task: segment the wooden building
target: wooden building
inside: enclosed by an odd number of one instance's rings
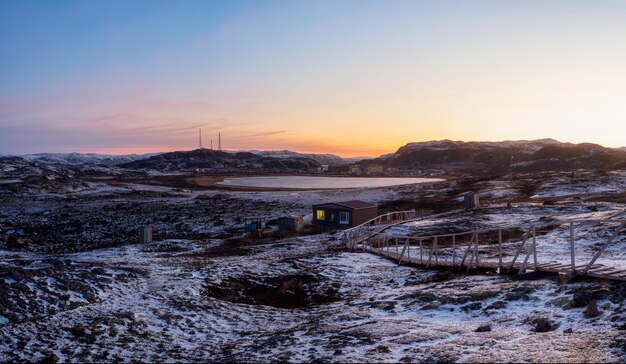
[[[139,230],[139,239],[141,244],[148,243],[152,242],[152,233],[153,231],[152,226],[147,225],[149,226],[142,226]]]
[[[337,202],[313,205],[313,216],[312,223],[315,225],[333,228],[348,228],[359,225],[376,217],[378,213],[377,206],[363,201],[355,200],[350,201]]]
[[[263,217],[250,217],[245,219],[245,230],[246,232],[250,232],[252,233],[261,231],[265,229],[266,225],[266,219]]]
[[[470,209],[479,208],[480,206],[479,195],[476,193],[472,192],[468,192],[463,195],[464,199],[464,205],[466,209]]]
[[[301,232],[304,227],[304,219],[300,216],[285,216],[277,219],[278,225],[278,229],[281,231],[290,231]]]

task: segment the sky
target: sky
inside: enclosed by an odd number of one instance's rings
[[[291,150],[347,156],[375,156],[393,151],[409,142],[445,139],[490,141],[551,138],[571,142],[591,142],[613,147],[626,146],[626,0],[499,0],[495,1],[345,0],[328,1],[158,0],[55,1],[5,0],[0,1],[0,155],[48,152],[147,153],[198,148],[198,128],[202,128],[205,147],[221,133],[223,149]]]

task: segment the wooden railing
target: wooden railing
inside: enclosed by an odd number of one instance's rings
[[[360,249],[396,259],[399,265],[404,262],[430,267],[435,266],[447,266],[460,269],[485,268],[496,269],[501,273],[511,273],[516,271],[520,275],[528,270],[566,273],[572,276],[589,275],[611,279],[626,280],[626,267],[613,267],[599,265],[595,263],[626,227],[626,219],[600,219],[598,220],[575,220],[559,222],[560,226],[567,226],[569,230],[569,264],[552,262],[542,263],[538,261],[537,224],[528,224],[524,226],[512,226],[505,228],[473,230],[456,233],[422,236],[390,235],[381,233],[384,229],[365,230],[353,240],[354,244],[348,247]],[[609,238],[599,246],[591,260],[582,265],[576,266],[576,227],[595,224],[603,225],[610,233]],[[517,241],[504,243],[503,232],[513,230],[522,230],[521,243]],[[504,262],[503,255],[503,248],[509,249],[513,252],[511,261]]]
[[[351,228],[344,231],[342,238],[343,242],[348,248],[352,249],[362,242],[381,232],[381,227],[388,227],[397,224],[410,221],[416,219],[417,215],[415,210],[407,210],[405,211],[400,211],[390,212],[386,214],[380,215],[357,226]]]

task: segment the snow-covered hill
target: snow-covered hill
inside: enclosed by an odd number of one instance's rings
[[[348,163],[347,161],[337,155],[329,154],[301,153],[288,150],[274,151],[268,151],[250,150],[248,151],[238,151],[241,152],[248,152],[259,155],[264,156],[283,159],[288,158],[307,158],[312,159],[316,161],[322,165],[339,165]]]
[[[20,157],[28,161],[50,164],[61,164],[78,165],[97,164],[114,165],[124,163],[128,163],[133,161],[145,159],[160,153],[140,154],[117,155],[90,153],[74,153],[41,153],[22,155]]]
[[[240,171],[287,172],[317,171],[320,163],[310,158],[299,157],[281,158],[266,156],[248,152],[238,152],[234,153],[207,149],[199,149],[190,151],[180,151],[160,154],[149,158],[119,165],[119,167],[135,170],[148,170],[166,172],[195,171],[197,170],[229,172]]]
[[[600,145],[588,143],[575,144],[571,143],[564,143],[551,139],[528,140],[513,141],[491,142],[469,142],[446,140],[410,143],[400,148],[392,155],[361,162],[365,164],[382,164],[387,167],[402,169],[416,169],[423,170],[436,169],[449,173],[461,172],[466,173],[496,173],[510,171],[538,171],[588,169],[616,169],[623,168],[626,163],[626,151],[604,147]]]

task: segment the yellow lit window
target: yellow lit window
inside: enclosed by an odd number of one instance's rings
[[[323,210],[316,210],[316,216],[317,220],[324,220],[325,218],[325,211]]]

